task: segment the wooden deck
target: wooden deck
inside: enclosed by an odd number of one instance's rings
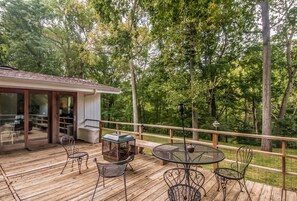
[[[101,158],[101,144],[94,145],[79,142],[78,146],[82,150],[86,151],[90,154],[89,169],[82,165],[82,174],[78,175],[77,164],[74,164],[74,170],[72,173],[70,164],[65,168],[64,173],[60,176],[60,172],[65,162],[66,156],[62,147],[58,145],[55,147],[39,150],[31,151],[24,150],[0,155],[0,200],[6,201],[19,200],[52,200],[91,200],[92,195],[98,176],[97,170],[93,161],[94,157]],[[175,166],[174,164],[160,165],[160,161],[149,155],[137,155],[132,163],[134,171],[127,170],[127,185],[128,201],[141,201],[139,200],[152,201],[156,200],[159,201],[167,200],[167,187],[162,177],[164,171]],[[282,193],[280,188],[270,186],[248,181],[247,185],[253,201],[281,201],[279,200],[293,201],[297,201],[297,193],[289,191]],[[122,177],[117,178],[106,179],[104,189],[101,182],[96,192],[95,200],[106,200],[111,201],[124,200],[124,189]],[[207,170],[199,169],[205,175],[206,179],[204,186],[207,192],[207,196],[201,199],[207,201],[222,200],[222,192],[216,192],[217,187],[215,178],[212,172]],[[239,184],[231,182],[227,189],[228,191],[227,200],[234,200],[243,201],[247,200],[247,193],[239,191]]]

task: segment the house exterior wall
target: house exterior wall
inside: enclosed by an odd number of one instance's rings
[[[77,107],[78,113],[77,122],[78,120],[77,139],[78,139],[86,141],[90,143],[97,143],[100,141],[99,138],[99,128],[95,128],[95,127],[99,127],[99,122],[97,121],[87,121],[84,123],[84,119],[100,120],[101,116],[100,105],[101,97],[99,93],[94,94],[88,94],[78,93],[77,99],[78,103]],[[94,127],[89,127],[89,126],[93,126]]]
[[[99,93],[94,95],[89,95],[85,96],[85,119],[89,119],[100,120],[101,116],[100,106],[101,104],[101,96]],[[88,122],[88,125],[97,126],[98,126],[98,122]]]
[[[100,108],[101,102],[101,97],[100,93],[97,93],[93,95],[85,95],[82,93],[78,93],[78,115],[77,119],[78,123],[78,127],[82,127],[85,119],[89,119],[100,120],[101,118],[101,112]],[[87,121],[88,125],[97,126],[98,126],[98,122],[88,122]]]
[[[83,122],[85,118],[85,109],[84,107],[85,103],[84,98],[84,93],[78,93],[77,98],[77,126],[79,127],[83,126],[83,123],[85,122]]]

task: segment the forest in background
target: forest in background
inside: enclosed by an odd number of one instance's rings
[[[215,120],[220,122],[219,130],[248,133],[259,133],[296,137],[297,129],[297,92],[296,88],[297,54],[296,24],[297,20],[297,9],[295,0],[224,0],[201,0],[197,1],[177,0],[14,0],[0,0],[0,64],[12,66],[22,70],[53,75],[77,77],[91,80],[121,89],[121,95],[102,95],[102,119],[116,121],[180,126],[180,117],[176,106],[182,102],[186,105],[185,127],[214,129],[213,124]],[[193,138],[199,139],[199,133],[194,133]]]

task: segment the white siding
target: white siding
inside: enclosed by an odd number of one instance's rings
[[[85,103],[85,119],[89,119],[100,120],[101,116],[101,112],[100,107],[101,103],[100,102],[100,93],[93,95],[88,95],[84,97]],[[88,125],[97,126],[98,126],[98,122],[88,122]]]

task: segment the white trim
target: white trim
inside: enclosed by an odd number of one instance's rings
[[[44,90],[60,91],[77,92],[92,93],[96,90],[96,94],[97,93],[120,94],[121,92],[99,90],[94,87],[90,86],[83,86],[74,84],[58,83],[47,81],[40,81],[24,79],[22,81],[24,82],[20,82],[20,79],[8,78],[10,79],[1,77],[0,83],[0,87],[13,88],[29,89]]]

